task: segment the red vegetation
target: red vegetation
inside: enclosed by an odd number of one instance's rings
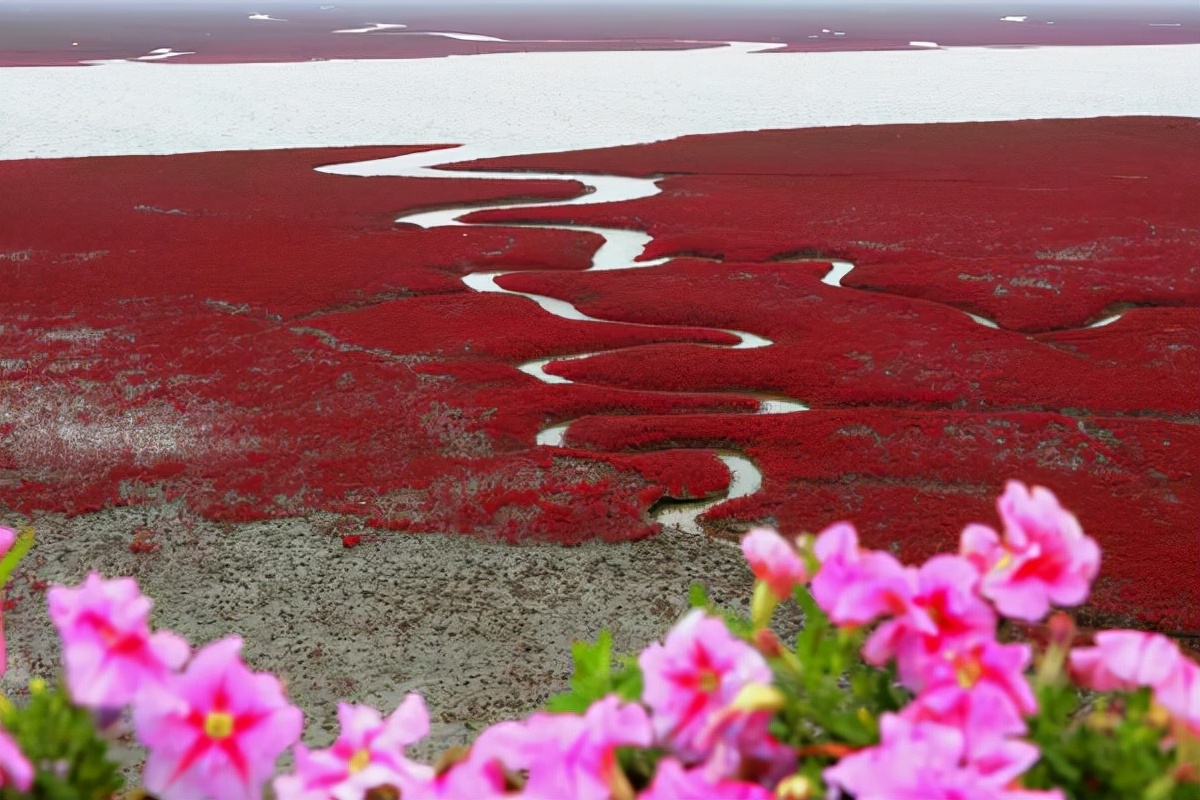
[[[659,268],[607,274],[521,273],[498,278],[503,287],[568,299],[589,315],[663,325],[713,325],[751,331],[774,341],[772,347],[748,350],[716,349],[693,345],[662,345],[638,353],[620,352],[549,364],[545,371],[590,384],[676,391],[717,391],[728,389],[785,395],[819,408],[861,405],[968,410],[1014,409],[1049,410],[1073,409],[1076,414],[1136,414],[1145,411],[1176,419],[1200,415],[1200,392],[1181,376],[1200,375],[1200,308],[1135,309],[1106,327],[1032,336],[984,327],[952,307],[924,300],[831,287],[819,281],[830,268],[826,262],[756,263],[677,259]]]
[[[585,24],[582,40],[580,28],[551,35],[537,35],[537,27],[519,23],[510,31],[511,14],[487,15],[472,7],[467,15],[409,8],[368,9],[347,7],[318,10],[314,4],[291,7],[273,2],[270,14],[276,20],[253,20],[240,6],[180,7],[148,5],[139,9],[104,7],[88,9],[75,4],[55,7],[52,3],[14,11],[0,5],[0,67],[79,65],[86,61],[141,58],[164,46],[184,54],[158,63],[260,63],[347,59],[406,59],[521,52],[550,52],[695,49],[714,45],[698,42],[679,42],[651,34],[601,36]],[[410,27],[366,33],[335,33],[339,30],[370,27],[368,19],[406,23]],[[517,41],[476,41],[421,34],[441,31],[476,33]],[[554,41],[521,41],[529,38],[558,39]]]
[[[1061,4],[1020,24],[1000,19],[1014,10],[1010,6],[979,2],[898,8],[887,14],[870,5],[848,4],[705,5],[689,7],[686,14],[667,4],[626,4],[617,9],[603,5],[513,6],[492,14],[481,4],[376,5],[353,4],[321,9],[312,4],[274,2],[270,13],[285,22],[250,20],[244,7],[216,4],[145,3],[137,7],[85,7],[79,4],[33,3],[22,7],[0,6],[0,66],[72,65],[84,60],[137,58],[163,46],[197,53],[172,60],[199,62],[263,62],[355,58],[414,58],[511,52],[698,48],[725,41],[777,42],[793,51],[909,49],[910,40],[934,41],[946,46],[1006,46],[1198,43],[1200,23],[1194,11],[1131,3],[1123,7],[1083,3]],[[498,37],[512,42],[467,41],[417,35],[424,31],[461,31]],[[365,34],[335,34],[334,30],[366,27],[376,21],[408,24],[406,31],[386,30]]]
[[[910,560],[950,546],[964,521],[994,521],[992,499],[1012,476],[1054,488],[1106,550],[1092,611],[1105,620],[1200,632],[1200,472],[1200,260],[1197,122],[1137,118],[789,131],[696,137],[638,147],[503,160],[492,167],[670,175],[660,196],[627,203],[539,210],[536,216],[648,229],[655,254],[685,255],[655,269],[584,274],[597,236],[526,228],[420,229],[391,222],[409,209],[519,196],[568,197],[581,189],[571,182],[353,178],[312,172],[313,165],[390,156],[414,147],[0,162],[6,214],[0,220],[0,354],[0,507],[73,512],[173,498],[210,517],[237,520],[335,510],[390,530],[471,532],[507,540],[611,540],[648,535],[645,509],[664,496],[695,497],[721,490],[729,476],[709,447],[744,451],[765,473],[761,492],[714,508],[703,521],[713,532],[773,521],[793,532],[852,517],[872,546],[894,546]],[[459,281],[467,271],[531,269],[499,279],[505,287],[565,298],[592,315],[626,324],[570,322],[551,317],[521,297],[474,294]],[[578,383],[543,385],[514,368],[527,359],[628,347],[547,368]],[[749,393],[792,396],[817,410],[759,417]],[[732,351],[719,327],[752,331],[774,340],[769,348]],[[563,449],[533,446],[539,428],[575,419]],[[821,283],[833,255],[858,263],[839,288]],[[1112,325],[1087,330],[1079,325],[1125,306],[1137,306]],[[521,211],[478,212],[480,220],[519,219]],[[963,310],[995,318],[1001,330],[979,326]]]
[[[228,152],[146,157],[0,161],[0,183],[12,197],[5,201],[0,236],[6,303],[32,302],[38,309],[75,310],[88,300],[169,294],[203,303],[247,304],[260,311],[292,317],[432,292],[470,292],[458,279],[471,270],[535,266],[546,269],[585,269],[601,239],[595,235],[533,230],[516,236],[506,230],[398,227],[392,221],[403,212],[425,207],[524,197],[568,198],[583,190],[577,182],[364,178],[316,173],[314,166],[390,157],[432,148],[392,147],[246,153]]]
[[[353,513],[382,528],[471,531],[508,538],[617,539],[648,534],[643,510],[665,493],[693,496],[721,489],[728,477],[714,456],[704,453],[599,456],[532,447],[538,428],[587,413],[745,412],[756,406],[749,398],[708,398],[541,384],[495,357],[516,362],[575,349],[592,350],[672,339],[730,340],[718,331],[666,332],[597,323],[560,323],[520,297],[476,296],[457,279],[467,271],[532,265],[578,269],[587,265],[598,237],[557,231],[424,229],[391,224],[393,217],[415,208],[516,196],[567,197],[580,189],[570,182],[351,178],[313,172],[316,165],[397,155],[419,147],[0,162],[6,213],[0,221],[0,280],[6,288],[0,349],[0,504],[19,511],[52,510],[79,513],[112,504],[178,497],[200,512],[221,519],[248,519],[325,509]],[[452,328],[460,337],[453,343],[438,340]],[[550,336],[534,335],[543,320]]]
[[[1168,118],[1115,118],[914,126],[870,126],[698,136],[641,146],[473,162],[473,168],[603,171],[639,176],[666,174],[660,195],[636,201],[537,213],[537,217],[645,229],[656,237],[646,256],[695,255],[721,259],[762,261],[802,255],[842,257],[858,265],[842,285],[934,300],[988,317],[1008,329],[1031,331],[1080,326],[1121,305],[1195,305],[1200,303],[1200,240],[1195,233],[1200,207],[1194,176],[1200,173],[1200,121]],[[529,211],[482,211],[469,219],[491,222],[522,219]]]
[[[149,528],[143,526],[135,529],[129,548],[130,552],[134,554],[146,554],[158,552],[162,547],[156,539],[157,532]]]

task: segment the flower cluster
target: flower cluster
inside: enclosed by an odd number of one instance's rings
[[[89,575],[77,588],[55,587],[48,594],[50,617],[62,637],[66,688],[70,702],[103,718],[130,707],[136,736],[147,750],[144,788],[162,800],[260,799],[269,782],[277,800],[455,799],[782,800],[851,796],[857,800],[1048,800],[1083,796],[1035,772],[1045,761],[1044,702],[1081,687],[1103,693],[1148,693],[1154,706],[1129,725],[1144,725],[1120,746],[1143,747],[1152,777],[1146,797],[1195,783],[1200,750],[1200,667],[1165,636],[1135,631],[1099,632],[1093,645],[1073,647],[1070,629],[1041,651],[998,637],[1004,618],[1038,623],[1054,608],[1084,603],[1099,568],[1099,549],[1048,490],[1011,482],[998,502],[1001,531],[974,524],[963,530],[959,553],[937,555],[919,566],[904,565],[889,553],[865,548],[848,522],[793,541],[765,527],[746,534],[741,547],[756,581],[749,620],[716,608],[701,595],[671,631],[613,672],[609,641],[576,649],[577,677],[547,712],[490,726],[468,747],[448,751],[435,766],[419,762],[407,753],[431,728],[423,697],[410,693],[390,715],[365,705],[339,705],[340,734],[330,746],[315,750],[300,743],[303,718],[273,674],[254,672],[241,658],[242,641],[234,635],[194,650],[181,636],[149,626],[150,603],[132,579]],[[0,787],[29,791],[41,767],[22,754],[21,743],[0,728]],[[793,597],[807,616],[794,649],[769,628],[776,608]],[[0,556],[14,545],[16,533],[0,527]],[[292,769],[277,776],[277,760],[291,748]],[[1108,747],[1110,739],[1080,739],[1088,748]],[[1060,723],[1074,731],[1071,711]]]
[[[884,618],[865,643],[862,657],[878,667],[894,660],[900,680],[916,696],[901,712],[883,717],[880,745],[853,754],[825,772],[826,779],[862,800],[902,797],[1063,797],[1059,792],[1034,793],[1006,788],[1039,758],[1037,747],[1016,738],[1027,732],[1026,718],[1038,710],[1034,693],[1024,674],[1033,657],[1028,644],[1001,644],[996,638],[998,613],[1028,621],[1041,620],[1053,601],[1061,605],[1082,603],[1099,566],[1099,549],[1047,490],[1011,482],[998,503],[1004,534],[977,524],[964,530],[959,555],[937,555],[918,568],[904,566],[887,553],[862,550],[850,525],[837,525],[820,534],[813,548],[822,565],[812,585],[815,600],[837,625],[859,626]],[[902,763],[942,765],[939,769],[896,769]]]
[[[1184,656],[1174,642],[1162,635],[1130,630],[1110,630],[1096,634],[1094,647],[1076,648],[1070,654],[1070,666],[1079,684],[1096,691],[1132,690],[1141,687],[1150,687],[1157,703],[1177,721],[1188,728],[1192,734],[1200,735],[1200,665]]]

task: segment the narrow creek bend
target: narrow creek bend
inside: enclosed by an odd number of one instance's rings
[[[656,179],[605,175],[526,172],[505,172],[446,170],[439,167],[477,157],[469,147],[414,153],[385,160],[323,167],[319,171],[341,174],[457,179],[576,180],[591,190],[568,200],[553,202],[540,201],[476,203],[411,213],[398,218],[394,221],[428,228],[446,226],[542,228],[589,232],[600,236],[604,242],[593,255],[589,271],[649,268],[668,262],[667,258],[636,261],[653,237],[641,231],[568,224],[539,224],[479,225],[460,221],[460,217],[478,210],[529,208],[600,203],[639,199],[660,193]],[[715,453],[730,471],[730,484],[724,492],[694,500],[663,499],[651,510],[655,521],[696,534],[703,533],[697,517],[719,503],[758,492],[762,483],[762,471],[743,453],[712,448],[696,448]],[[629,325],[634,323],[590,317],[568,302],[548,296],[503,289],[495,283],[497,277],[517,270],[467,273],[461,280],[474,291],[515,295],[530,299],[550,314],[569,320]],[[519,370],[544,383],[569,384],[571,380],[545,372],[544,367],[551,362],[579,359],[629,348],[610,349],[542,358],[516,365]],[[789,398],[760,396],[757,413],[771,414],[807,411],[805,403]],[[733,335],[738,341],[731,345],[696,344],[703,346],[736,349],[750,349],[771,346],[771,340],[746,331],[713,328]],[[547,426],[537,433],[536,444],[543,446],[563,446],[573,419]],[[669,325],[643,325],[648,329],[671,329]],[[754,397],[753,393],[729,391],[730,395]]]

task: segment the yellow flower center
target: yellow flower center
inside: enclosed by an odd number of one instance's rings
[[[715,692],[720,686],[720,679],[717,673],[711,670],[705,670],[701,673],[698,685],[702,692],[707,693]]]
[[[371,754],[367,749],[363,748],[354,753],[348,763],[348,770],[351,775],[355,774],[366,768],[370,762],[371,758]]]
[[[1011,564],[1013,560],[1013,556],[1011,551],[1005,550],[1002,556],[993,567],[993,571],[1003,570]]]
[[[979,661],[972,659],[973,660],[960,661],[956,666],[956,670],[958,682],[962,688],[967,689],[971,688],[982,678],[983,668]]]
[[[219,740],[227,738],[233,734],[234,728],[234,719],[231,714],[224,712],[210,712],[205,719],[204,728],[204,732],[210,739]]]

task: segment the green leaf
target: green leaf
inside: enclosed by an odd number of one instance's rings
[[[575,665],[575,672],[571,685],[579,684],[589,685],[595,682],[607,682],[610,675],[612,658],[612,639],[610,630],[604,629],[599,633],[596,643],[592,644],[580,641],[572,644],[572,653]]]
[[[594,702],[610,694],[616,694],[626,701],[639,700],[642,692],[642,677],[635,658],[631,656],[623,656],[618,660],[619,668],[614,674],[613,667],[612,638],[610,630],[602,630],[595,643],[577,642],[572,645],[574,671],[569,683],[570,691],[551,697],[547,703],[547,710],[554,712],[582,713]]]
[[[7,584],[13,572],[32,546],[34,542],[34,531],[28,528],[20,531],[11,548],[0,560],[0,589]]]
[[[4,708],[3,724],[30,762],[37,767],[31,792],[24,795],[16,793],[11,787],[0,788],[0,800],[13,800],[20,797],[32,797],[47,800],[110,800],[124,785],[117,763],[108,759],[108,743],[97,733],[91,712],[73,705],[63,687],[53,690],[40,686],[32,686],[29,701],[24,706]]]

